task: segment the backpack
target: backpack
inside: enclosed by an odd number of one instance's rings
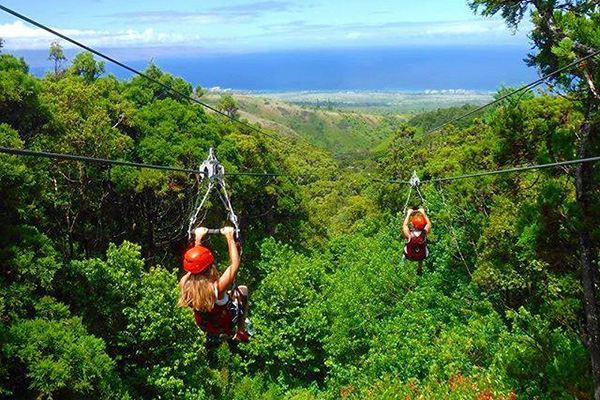
[[[408,260],[413,261],[422,261],[426,258],[427,254],[427,248],[426,244],[427,238],[427,233],[423,229],[419,235],[413,235],[414,230],[411,230],[410,240],[405,247],[404,254]]]

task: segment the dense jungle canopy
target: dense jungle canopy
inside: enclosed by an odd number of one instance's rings
[[[423,185],[421,189],[434,224],[425,272],[418,277],[413,263],[403,261],[401,227],[408,186],[387,179],[407,180],[414,169],[424,179],[600,155],[598,135],[600,71],[597,58],[549,80],[551,87],[510,98],[465,121],[428,134],[430,127],[472,108],[441,109],[386,126],[394,132],[374,154],[366,172],[301,138],[271,130],[265,136],[168,92],[139,76],[124,81],[104,73],[104,64],[85,51],[40,79],[30,74],[26,60],[0,53],[0,146],[195,168],[213,147],[228,172],[262,172],[286,174],[290,177],[227,176],[228,189],[240,217],[244,250],[239,280],[249,286],[255,336],[246,344],[209,348],[190,311],[176,307],[182,253],[187,246],[186,226],[200,189],[200,181],[189,174],[0,154],[0,397],[30,399],[297,399],[600,399],[600,377],[597,297],[600,202],[599,167],[591,164]],[[600,47],[600,13],[595,1],[473,0],[473,8],[486,15],[499,14],[515,27],[532,11],[534,48],[529,62],[546,74]],[[150,64],[144,73],[187,94],[199,94],[200,90]],[[213,226],[227,219],[217,201],[211,202],[207,220]],[[223,241],[211,239],[222,268],[228,262]],[[228,112],[235,113],[235,100],[227,98]]]

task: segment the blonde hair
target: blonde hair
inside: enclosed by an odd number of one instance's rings
[[[198,274],[191,274],[182,288],[182,292],[177,305],[180,307],[189,307],[202,312],[208,312],[212,310],[217,299],[215,291],[215,283],[219,278],[219,274],[214,265],[212,265],[204,271]]]

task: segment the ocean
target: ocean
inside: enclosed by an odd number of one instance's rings
[[[219,87],[225,89],[278,92],[287,91],[385,91],[418,92],[429,90],[465,90],[485,92],[494,91],[502,85],[513,86],[534,80],[537,76],[535,69],[526,66],[524,60],[529,50],[523,47],[507,46],[431,47],[296,50],[229,55],[188,55],[184,57],[156,57],[153,61],[163,70],[182,77],[194,85],[200,85],[206,88]],[[40,75],[50,68],[50,62],[46,60],[47,51],[13,52],[31,62],[33,73]],[[123,78],[129,77],[130,73],[107,63],[107,71]],[[142,70],[147,64],[147,60],[133,60],[126,63]],[[111,49],[103,50],[111,56]]]

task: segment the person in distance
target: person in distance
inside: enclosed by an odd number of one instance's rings
[[[429,253],[427,246],[427,236],[431,230],[432,224],[424,209],[420,208],[417,210],[410,208],[407,212],[403,225],[403,234],[406,240],[406,243],[403,252],[404,257],[411,261],[418,262],[417,272],[418,276],[422,274],[423,261],[425,260]]]

